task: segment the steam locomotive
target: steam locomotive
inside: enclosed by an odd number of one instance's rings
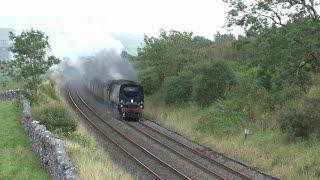
[[[122,118],[127,119],[133,119],[138,120],[142,116],[142,112],[144,108],[144,93],[143,88],[138,82],[127,80],[122,79],[118,80],[112,80],[107,82],[103,82],[97,78],[95,78],[86,81],[86,86],[89,90],[91,92],[97,97],[101,99],[106,101],[111,107],[115,107]]]

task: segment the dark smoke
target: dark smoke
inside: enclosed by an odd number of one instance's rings
[[[90,80],[96,78],[104,82],[116,79],[125,79],[130,80],[137,81],[137,74],[132,63],[128,59],[122,58],[119,54],[112,50],[108,51],[107,50],[103,50],[88,56],[84,56],[80,57],[75,61],[71,61],[68,59],[63,60],[61,64],[56,68],[55,73],[56,79],[57,79],[64,84],[70,81],[85,82],[83,81]]]

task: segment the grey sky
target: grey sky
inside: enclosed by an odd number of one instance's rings
[[[83,50],[90,51],[106,45],[106,39],[109,45],[116,49],[121,49],[121,44],[108,35],[112,33],[140,34],[157,35],[160,29],[185,31],[192,31],[197,35],[201,35],[211,39],[218,30],[227,32],[221,28],[225,23],[227,12],[227,5],[220,0],[50,0],[12,0],[8,1],[2,1],[0,15],[0,27],[7,27],[19,30],[32,27],[43,31],[51,37],[54,41],[53,46],[79,46],[87,43],[86,47],[74,47],[74,50],[68,49],[66,53],[64,48],[57,49],[53,48],[56,53],[65,54],[71,54],[75,52],[82,52]],[[68,44],[64,39],[69,39]]]
[[[86,26],[102,29],[109,33],[147,34],[154,35],[158,33],[160,29],[170,30],[171,29],[192,31],[196,34],[205,36],[211,38],[216,31],[221,29],[224,24],[227,10],[227,5],[220,0],[127,0],[37,0],[12,0],[8,1],[3,1],[0,13],[1,20],[0,27],[12,27],[18,29],[25,29],[31,27],[39,28],[45,31],[71,31],[76,28]]]

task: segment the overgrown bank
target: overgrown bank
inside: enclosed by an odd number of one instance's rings
[[[54,81],[50,80],[42,84],[39,89],[39,93],[33,105],[33,116],[55,133],[55,135],[61,138],[66,142],[67,148],[67,152],[71,158],[75,161],[78,166],[81,179],[133,179],[130,174],[117,165],[105,152],[91,133],[87,131],[81,121],[77,120],[77,116],[69,106],[60,93],[60,88]]]
[[[204,132],[199,127],[200,118],[207,112],[195,105],[190,105],[178,107],[177,106],[167,105],[157,97],[153,96],[147,98],[145,106],[145,115],[178,132],[217,151],[228,155],[246,163],[253,167],[257,167],[262,170],[284,179],[319,179],[320,175],[320,168],[319,164],[320,156],[320,145],[315,138],[308,141],[302,140],[290,141],[287,136],[282,133],[278,128],[269,128],[263,131],[255,125],[249,126],[250,134],[246,141],[242,133],[243,127],[234,125],[238,132],[227,135],[229,131],[233,131],[235,129],[229,129],[229,122],[215,126],[217,131],[227,133],[223,136]]]

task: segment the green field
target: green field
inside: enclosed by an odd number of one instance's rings
[[[0,135],[0,179],[52,179],[48,173],[42,166],[36,154],[32,150],[27,135],[24,133],[21,121],[21,115],[19,110],[19,106],[17,102],[2,102],[0,105],[0,122],[1,126]]]

